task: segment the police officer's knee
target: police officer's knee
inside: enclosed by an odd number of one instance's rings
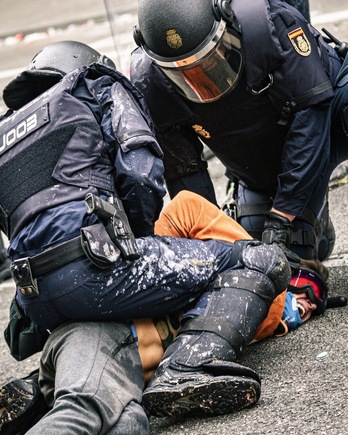
[[[291,276],[291,271],[290,266],[284,253],[276,244],[269,245],[261,243],[260,244],[250,245],[243,250],[242,257],[244,265],[250,270],[260,272],[270,279],[275,287],[276,295],[285,290],[289,283]]]

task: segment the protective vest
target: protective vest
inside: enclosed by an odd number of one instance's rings
[[[87,192],[97,193],[114,194],[113,158],[110,154],[110,146],[105,142],[99,125],[90,108],[72,95],[75,86],[79,80],[84,78],[95,79],[105,75],[111,76],[114,82],[119,82],[134,94],[134,101],[138,96],[138,91],[133,90],[122,75],[102,65],[97,64],[77,70],[65,76],[62,81],[5,119],[0,124],[0,227],[11,238],[31,219],[40,212],[67,202],[84,199]],[[142,107],[138,100],[137,108]]]

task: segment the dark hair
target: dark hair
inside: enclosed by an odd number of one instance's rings
[[[322,261],[316,260],[309,260],[301,259],[300,261],[300,265],[308,269],[310,269],[316,272],[320,275],[324,282],[327,282],[329,277],[329,271],[327,267],[323,265]]]

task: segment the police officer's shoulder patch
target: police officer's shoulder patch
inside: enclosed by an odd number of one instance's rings
[[[309,56],[311,52],[311,46],[302,28],[298,28],[288,33],[288,36],[291,43],[295,49],[297,53],[298,53],[303,56]]]

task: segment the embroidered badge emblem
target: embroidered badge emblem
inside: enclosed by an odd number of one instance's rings
[[[309,56],[311,52],[311,46],[307,38],[302,29],[303,28],[299,28],[289,33],[288,34],[290,41],[295,49],[300,55],[305,56]]]
[[[201,125],[195,124],[196,125],[192,125],[192,127],[197,134],[205,138],[206,139],[210,139],[211,137],[210,133],[204,129]]]
[[[171,29],[166,32],[166,40],[169,47],[175,49],[179,49],[182,45],[182,39],[175,29]]]

